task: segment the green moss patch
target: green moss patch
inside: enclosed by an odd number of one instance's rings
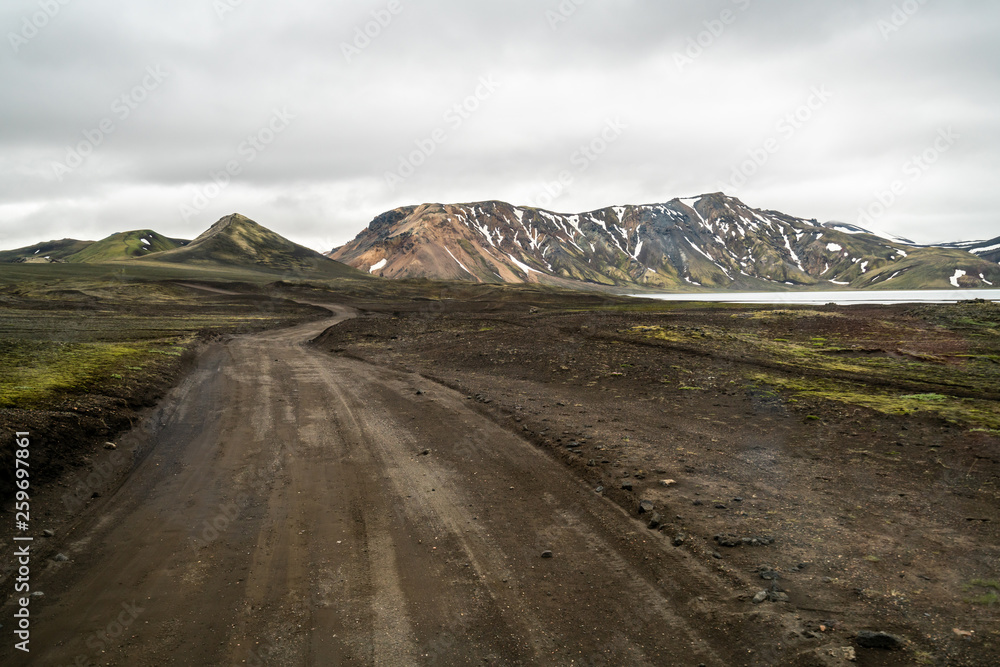
[[[7,339],[0,341],[0,407],[29,407],[61,393],[74,393],[87,391],[92,385],[128,370],[130,364],[137,364],[149,356],[150,350],[142,344],[106,343],[69,343],[54,341],[34,341]]]
[[[953,397],[937,394],[902,394],[876,390],[864,384],[816,378],[788,378],[766,373],[757,373],[749,376],[752,381],[792,393],[796,396],[822,399],[861,406],[887,414],[900,415],[914,415],[921,414],[937,416],[951,422],[972,425],[990,429],[1000,428],[1000,405],[995,401]]]
[[[972,593],[972,596],[965,599],[967,603],[979,605],[993,606],[1000,602],[1000,581],[994,580],[978,579],[974,579],[962,587],[966,593]]]

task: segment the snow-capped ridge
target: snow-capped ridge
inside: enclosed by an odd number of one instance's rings
[[[756,289],[769,285],[812,286],[831,282],[860,288],[889,281],[912,282],[932,247],[918,245],[909,240],[842,222],[822,223],[768,209],[757,209],[721,192],[649,204],[616,205],[579,213],[566,213],[493,201],[452,205],[432,204],[406,207],[381,215],[351,243],[334,250],[330,256],[364,270],[385,259],[384,275],[492,282],[554,282],[558,284],[626,285],[668,290],[694,285],[715,289]],[[1000,281],[1000,265],[990,264],[955,246],[949,252],[965,252],[971,261],[962,280],[963,287]],[[987,254],[1000,248],[1000,238],[968,245]],[[926,275],[940,287],[953,284],[954,263],[946,275]]]

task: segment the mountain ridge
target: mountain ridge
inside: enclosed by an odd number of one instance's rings
[[[175,265],[244,267],[269,272],[283,272],[298,275],[312,274],[327,277],[358,277],[362,274],[318,252],[295,243],[241,214],[236,213],[223,217],[191,241],[169,238],[147,229],[115,233],[97,242],[68,239],[41,243],[14,250],[0,252],[0,262],[13,263],[46,261],[50,262],[92,264],[114,264],[126,262],[171,264]]]
[[[374,275],[391,278],[428,278],[489,282],[589,283],[594,285],[656,289],[758,289],[838,287],[898,289],[965,287],[987,287],[1000,284],[1000,266],[965,250],[964,242],[928,247],[900,237],[885,238],[855,225],[800,218],[772,210],[751,208],[737,198],[713,193],[656,204],[612,206],[577,214],[565,214],[493,200],[460,204],[426,204],[405,206],[381,214],[350,242],[331,251],[326,255]]]

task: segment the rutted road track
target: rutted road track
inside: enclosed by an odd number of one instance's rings
[[[50,563],[35,583],[47,592],[43,602],[33,602],[32,652],[28,660],[5,643],[0,652],[4,664],[71,665],[398,665],[453,664],[719,665],[750,664],[745,646],[756,643],[736,614],[727,614],[729,594],[694,560],[587,488],[561,465],[477,412],[464,396],[416,376],[320,352],[306,342],[350,314],[339,307],[335,319],[212,344],[160,413],[151,452],[112,497],[103,500],[62,542],[70,562]]]

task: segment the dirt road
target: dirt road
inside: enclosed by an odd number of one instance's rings
[[[3,644],[0,660],[5,665],[376,665],[455,664],[710,665],[768,664],[768,656],[746,649],[760,640],[734,610],[730,595],[702,565],[583,484],[562,465],[477,412],[469,398],[416,376],[321,352],[306,342],[350,313],[340,308],[332,320],[212,344],[159,412],[150,453],[114,494],[100,498],[69,534],[58,536],[66,562],[50,562],[36,572],[33,587],[46,595],[34,603],[30,658]]]

